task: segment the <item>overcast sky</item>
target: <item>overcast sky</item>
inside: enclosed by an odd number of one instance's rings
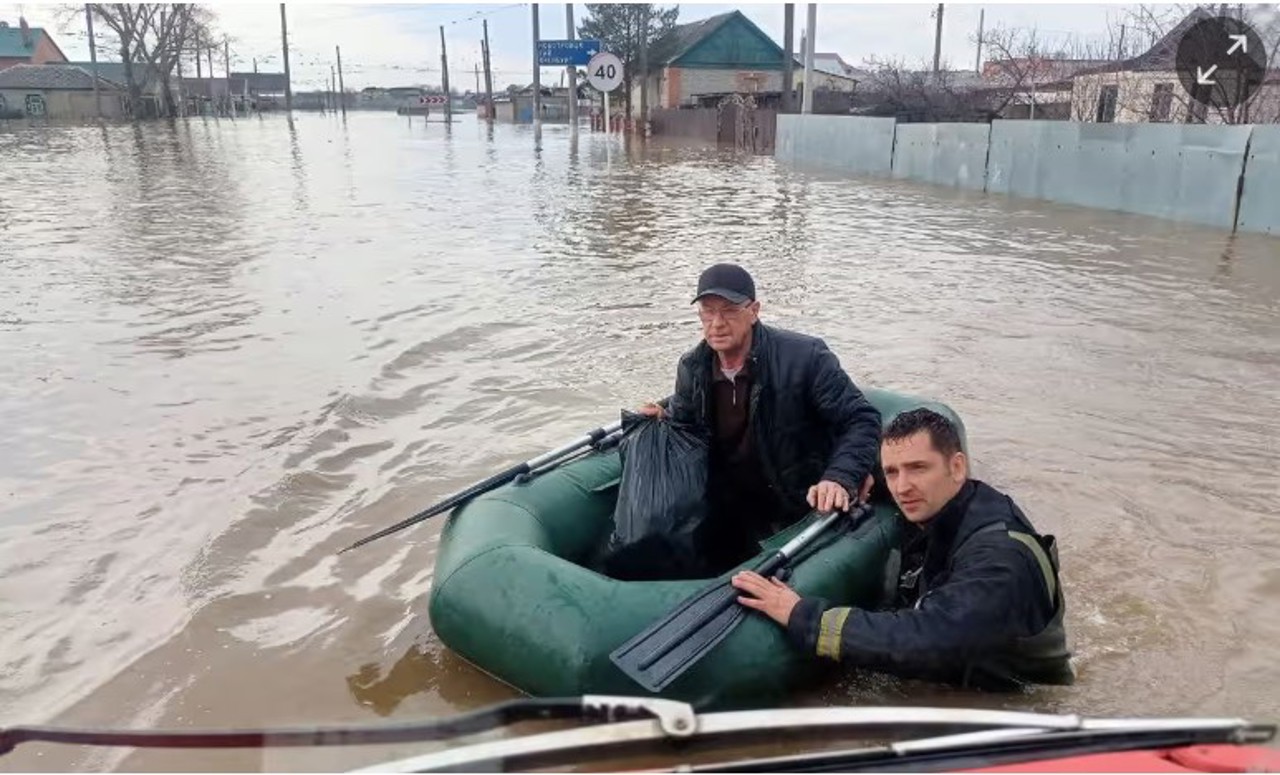
[[[444,24],[452,86],[461,90],[475,87],[475,68],[480,62],[481,21],[488,19],[495,89],[531,81],[531,6],[527,4],[344,4],[290,3],[287,7],[294,89],[322,88],[335,61],[334,45],[341,45],[346,87],[438,84],[440,80],[440,26]],[[856,67],[869,57],[906,59],[912,65],[932,62],[934,31],[933,4],[876,4],[820,3],[817,16],[818,50],[838,53]],[[947,4],[944,13],[943,59],[957,69],[974,67],[979,10],[985,8],[986,26],[1036,27],[1042,41],[1082,41],[1100,43],[1107,41],[1108,21],[1118,22],[1127,6],[1084,4]],[[215,3],[222,30],[231,37],[232,70],[251,70],[255,56],[262,71],[281,71],[280,17],[278,3]],[[15,25],[21,12],[31,25],[53,27],[58,43],[72,60],[89,59],[82,13],[64,29],[58,29],[54,19],[62,6],[44,3],[0,3],[0,19]],[[744,3],[738,4],[680,3],[681,23],[739,8],[777,42],[782,42],[784,7],[781,3]],[[565,4],[540,4],[542,38],[553,39],[565,36]],[[796,47],[805,21],[806,4],[796,4]],[[559,82],[563,68],[543,68],[543,83]],[[588,12],[584,3],[573,6],[579,22]],[[100,51],[101,58],[116,60],[119,56]],[[218,56],[214,67],[220,74],[224,68]],[[98,28],[97,37],[104,42],[105,34]]]

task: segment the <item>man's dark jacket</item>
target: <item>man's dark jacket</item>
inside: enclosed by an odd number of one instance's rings
[[[831,608],[819,598],[802,599],[790,616],[787,630],[792,641],[807,652],[901,675],[994,690],[1014,689],[1026,683],[1069,684],[1073,681],[1062,620],[1064,609],[1052,537],[1040,538],[1018,506],[1007,496],[981,482],[972,479],[923,530],[907,523],[903,545],[891,555],[886,582],[886,610]]]
[[[753,327],[752,341],[748,358],[752,381],[748,432],[767,488],[776,496],[780,521],[788,524],[809,511],[806,500],[808,489],[823,479],[840,483],[853,495],[878,463],[881,428],[880,413],[868,402],[821,339],[757,323]],[[682,357],[677,368],[676,388],[666,410],[673,421],[709,434],[712,426],[711,386],[713,358],[718,357],[704,340]]]

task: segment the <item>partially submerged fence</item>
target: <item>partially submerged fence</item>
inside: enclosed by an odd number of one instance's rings
[[[859,175],[886,177],[1128,212],[1240,230],[1280,235],[1280,126],[1217,126],[1161,124],[1100,124],[1054,121],[997,121],[991,124],[898,124],[892,119],[837,116],[785,115],[778,118],[777,159]]]

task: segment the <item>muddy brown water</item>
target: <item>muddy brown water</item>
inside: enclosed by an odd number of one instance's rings
[[[883,181],[857,181],[673,143],[626,149],[617,139],[548,127],[539,153],[527,128],[480,126],[468,115],[451,129],[382,114],[352,114],[347,120],[313,115],[127,127],[0,128],[0,344],[0,425],[6,433],[0,479],[0,722],[199,727],[403,720],[457,713],[513,694],[448,652],[424,619],[439,522],[337,557],[337,548],[503,466],[536,454],[671,388],[675,360],[699,335],[688,301],[698,268],[714,259],[742,260],[756,275],[767,321],[824,336],[856,380],[946,400],[966,421],[979,475],[1015,496],[1040,529],[1059,536],[1079,684],[1010,697],[963,693],[856,674],[794,702],[938,704],[1111,714],[1223,714],[1280,720],[1280,534],[1276,521],[1280,487],[1280,242],[1144,218]],[[0,761],[3,769],[343,769],[409,748],[152,753],[31,745]]]

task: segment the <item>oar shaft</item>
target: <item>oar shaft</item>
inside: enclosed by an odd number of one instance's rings
[[[529,470],[535,469],[557,460],[581,448],[595,443],[622,428],[622,421],[618,421],[609,425],[598,428],[571,442],[545,453],[522,464]]]
[[[778,550],[775,556],[780,556],[784,561],[793,558],[797,553],[811,542],[815,537],[823,532],[841,517],[841,512],[835,511],[813,524],[794,537]],[[852,516],[855,520],[859,514],[855,512]],[[766,575],[765,571],[756,571],[762,575]]]
[[[620,431],[624,423],[620,420],[595,429],[572,441],[529,460],[509,468],[450,496],[444,500],[413,516],[359,540],[338,553],[342,553],[395,533],[429,518],[448,511],[477,496],[501,486],[541,468],[545,468],[580,449],[590,446]],[[657,403],[665,406],[669,398]]]
[[[753,570],[761,576],[768,577],[780,570],[801,550],[843,516],[840,511],[834,511],[803,530],[779,549],[760,562]],[[731,586],[727,586],[720,598],[707,608],[708,613],[673,633],[640,663],[640,670],[649,669],[695,632],[730,606],[737,604],[738,592]],[[850,516],[856,520],[862,515],[867,507],[862,506]]]

